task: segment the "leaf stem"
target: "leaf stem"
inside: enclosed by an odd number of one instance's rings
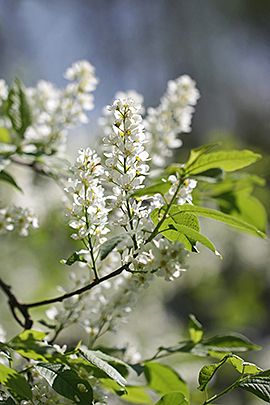
[[[180,188],[182,186],[183,182],[183,178],[179,178],[179,183],[176,189],[170,202],[167,206],[163,215],[163,216],[154,229],[148,238],[145,243],[146,244],[152,241],[156,236],[159,232],[158,232],[161,226],[167,217],[167,215],[176,198]]]

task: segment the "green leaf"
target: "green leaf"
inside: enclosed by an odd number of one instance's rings
[[[215,374],[218,369],[224,364],[225,364],[227,360],[227,356],[225,356],[220,362],[203,366],[199,373],[199,379],[198,377],[199,383],[199,387],[197,388],[201,391],[204,391],[211,380]]]
[[[192,175],[199,174],[207,170],[215,168],[219,168],[229,172],[241,169],[252,164],[261,158],[261,155],[248,150],[234,150],[230,151],[222,151],[214,152],[206,154],[202,154],[192,161],[189,161],[186,166],[186,175]]]
[[[6,112],[11,121],[13,127],[16,132],[23,138],[24,134],[26,130],[31,124],[32,119],[29,105],[24,90],[23,86],[19,79],[16,79],[10,89],[6,106]]]
[[[190,166],[196,162],[201,155],[205,154],[219,145],[219,143],[210,143],[201,146],[190,151],[190,155],[187,162],[186,163],[186,167],[189,166]]]
[[[130,403],[141,404],[149,404],[149,405],[153,403],[150,396],[146,391],[145,387],[141,386],[126,386],[126,392],[122,397],[121,395],[121,399],[126,401]]]
[[[0,172],[0,181],[4,181],[7,182],[16,188],[20,191],[22,191],[22,190],[18,185],[15,180],[9,173],[4,170],[3,170],[1,171]]]
[[[217,251],[214,245],[207,237],[193,229],[186,227],[188,226],[180,225],[176,224],[175,226],[176,230],[187,237],[189,241],[193,241],[201,243],[203,245],[216,254],[216,255],[221,257],[220,253]],[[189,248],[185,246],[187,249]]]
[[[16,371],[2,364],[0,364],[0,383],[6,386],[7,388],[15,398],[20,399],[26,399],[31,400],[32,396],[32,393],[30,385],[28,383],[25,378]]]
[[[203,328],[199,321],[197,320],[195,316],[191,314],[190,316],[189,314],[189,320],[188,329],[190,338],[193,343],[199,343],[202,339],[204,333]]]
[[[197,251],[195,245],[197,240],[191,237],[190,237],[184,233],[180,231],[176,227],[176,225],[181,225],[185,226],[189,229],[192,229],[198,232],[200,228],[199,221],[196,215],[183,212],[181,216],[180,214],[176,219],[169,216],[165,219],[159,229],[159,233],[161,233],[169,240],[173,241],[177,241],[183,244],[187,250],[192,251]],[[159,209],[155,209],[151,214],[151,219],[156,226],[162,218],[165,212],[165,207]]]
[[[213,243],[205,236],[198,232],[200,228],[198,218],[196,215],[183,212],[180,216],[168,216],[160,227],[159,232],[163,234],[166,238],[172,241],[177,241],[183,243],[184,247],[188,250],[197,252],[196,243],[199,242],[206,247],[215,253],[215,254],[220,256]],[[156,226],[164,212],[164,210],[156,209],[151,213],[151,219]]]
[[[150,196],[157,194],[159,194],[163,195],[167,193],[171,187],[172,186],[171,182],[167,181],[161,181],[159,182],[154,184],[148,187],[147,187],[140,189],[137,191],[132,195],[133,197]]]
[[[215,352],[215,351],[220,352],[244,352],[252,350],[260,350],[261,347],[252,343],[250,340],[243,336],[239,335],[229,334],[231,335],[218,335],[208,339],[203,340],[203,344],[206,346],[208,350]]]
[[[256,374],[262,372],[263,370],[256,365],[255,364],[244,361],[243,359],[233,354],[228,357],[228,360],[230,363],[236,370],[238,372],[241,374]]]
[[[87,263],[87,260],[83,257],[85,256],[78,254],[80,253],[74,252],[73,254],[68,257],[68,259],[63,259],[60,261],[62,264],[66,264],[66,265],[70,266],[75,263],[78,262],[82,262]]]
[[[244,374],[259,374],[262,370],[254,364],[245,362],[242,358],[233,354],[228,354],[222,358],[220,362],[203,366],[199,373],[199,384],[198,390],[204,391],[218,369],[222,367],[225,363],[229,362],[236,370],[238,372],[243,375]]]
[[[54,358],[59,359],[65,357],[60,354],[56,350],[53,346],[49,345],[43,341],[46,335],[44,332],[37,331],[33,330],[25,330],[25,331],[13,338],[7,345],[10,348],[14,350],[22,356],[28,359],[45,362]]]
[[[120,235],[113,237],[108,240],[101,246],[100,251],[100,260],[104,260],[112,250],[126,238],[126,235]]]
[[[181,392],[173,392],[166,394],[155,404],[158,405],[189,405],[189,403],[185,397]]]
[[[144,366],[144,372],[149,388],[162,394],[171,393],[173,391],[180,391],[187,399],[189,396],[189,394],[187,386],[183,379],[177,374],[175,370],[168,366],[163,364],[152,362],[147,362]]]
[[[243,192],[228,193],[221,196],[218,199],[219,208],[224,212],[241,219],[253,225],[263,232],[267,231],[266,230],[267,224],[267,216],[266,211],[264,207],[258,199],[253,196],[248,192],[242,191]]]
[[[100,378],[99,381],[100,383],[104,388],[114,392],[119,396],[121,397],[121,400],[124,400],[130,403],[141,404],[148,404],[150,405],[154,403],[151,399],[150,395],[146,392],[146,387],[142,386],[130,386],[128,385],[124,388],[117,384],[116,381],[110,379]]]
[[[0,130],[0,143],[10,143],[11,141],[11,139],[10,134],[7,128],[5,128],[1,127]]]
[[[99,352],[91,351],[93,350],[83,349],[79,349],[78,353],[86,360],[98,368],[103,371],[111,378],[116,381],[119,385],[124,386],[127,384],[127,383],[124,377],[113,367],[101,358],[100,357]]]
[[[241,380],[237,386],[241,388],[252,393],[258,397],[262,399],[268,403],[270,402],[270,370],[266,370],[266,371],[250,376],[248,376]]]
[[[56,364],[40,363],[35,367],[42,377],[44,377],[51,387],[59,394],[73,401],[77,404],[84,405],[88,405],[92,403],[93,397],[93,392],[91,387],[87,380],[80,378],[78,374],[73,370],[68,368],[62,364]]]
[[[242,231],[252,233],[252,234],[260,237],[265,238],[265,234],[259,230],[253,225],[246,222],[241,219],[223,213],[214,209],[202,207],[197,206],[189,204],[185,204],[181,205],[172,205],[170,212],[170,216],[176,221],[178,216],[185,212],[192,213],[196,215],[213,219],[224,223]]]

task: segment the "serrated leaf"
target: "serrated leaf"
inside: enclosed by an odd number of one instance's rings
[[[241,358],[240,357],[233,354],[228,357],[228,360],[230,363],[236,370],[238,372],[241,374],[256,374],[262,372],[263,370],[256,365],[245,361]]]
[[[199,231],[199,222],[197,216],[193,214],[188,214],[183,212],[182,215],[176,216],[178,217],[168,215],[168,216],[160,227],[159,232],[163,234],[165,237],[171,241],[177,241],[182,243],[187,250],[192,251],[198,251],[195,245],[196,245],[197,241],[206,247],[216,254],[220,256],[214,245],[206,236],[202,235]],[[159,221],[159,217],[163,214],[163,211],[159,209],[155,209],[151,214],[151,218],[155,225],[157,225]]]
[[[104,260],[112,250],[126,238],[126,235],[120,235],[113,237],[108,240],[101,246],[100,251],[100,260]]]
[[[187,386],[183,379],[179,376],[177,372],[170,367],[166,365],[158,363],[152,362],[147,362],[144,366],[144,372],[146,379],[148,383],[148,387],[155,391],[159,392],[161,394],[166,394],[175,391],[181,392],[187,399],[189,395]]]
[[[190,314],[189,316],[189,320],[188,329],[190,338],[193,343],[199,343],[202,339],[204,333],[203,328],[199,321],[198,321],[194,315]]]
[[[270,370],[266,370],[266,371],[250,376],[248,376],[244,378],[239,382],[238,387],[250,392],[262,399],[268,403],[270,402]]]
[[[35,367],[42,377],[44,377],[51,387],[59,394],[73,401],[77,404],[82,405],[88,405],[92,403],[93,397],[93,392],[91,387],[87,380],[80,378],[76,371],[68,368],[62,364],[56,364],[40,363]]]
[[[250,165],[260,159],[261,155],[248,150],[234,150],[230,151],[221,151],[204,154],[201,154],[197,159],[192,162],[188,162],[186,166],[186,175],[194,175],[199,174],[207,170],[215,168],[219,168],[229,172],[241,169]]]
[[[32,393],[31,388],[29,384],[25,378],[16,371],[15,370],[8,367],[3,364],[0,364],[0,383],[7,387],[7,388],[15,398],[20,399],[26,399],[31,400],[32,396]]]
[[[73,254],[68,257],[68,259],[64,260],[66,259],[61,260],[61,263],[70,266],[75,263],[78,262],[88,263],[87,262],[87,260],[83,257],[85,256],[78,254],[80,253],[74,252]]]
[[[156,404],[157,405],[189,405],[189,402],[181,392],[172,392],[163,396]]]
[[[1,171],[0,172],[0,181],[3,181],[8,183],[16,188],[20,191],[22,191],[22,190],[18,185],[13,177],[9,173],[4,170],[3,170]]]
[[[80,348],[78,352],[82,357],[93,365],[95,366],[106,373],[109,377],[116,381],[119,385],[124,386],[127,384],[126,379],[113,367],[105,361],[99,357],[97,353],[94,351]]]
[[[234,367],[236,371],[243,375],[246,374],[257,374],[263,371],[259,367],[254,364],[245,362],[242,358],[233,354],[228,354],[222,358],[220,362],[203,366],[199,373],[199,384],[198,390],[204,391],[218,369],[226,363],[230,363]]]
[[[19,135],[23,138],[24,134],[26,130],[31,124],[32,119],[31,118],[31,113],[29,105],[24,90],[23,86],[19,79],[16,79],[10,89],[6,105],[6,112],[11,121],[12,125],[14,129],[17,133]]]
[[[59,359],[63,357],[60,352],[59,354],[54,347],[49,345],[43,341],[46,335],[44,332],[32,330],[25,330],[20,334],[16,336],[7,343],[8,347],[14,350],[22,356],[28,359],[45,362],[49,359],[55,358]]]
[[[201,391],[204,391],[211,380],[219,368],[223,366],[222,365],[226,363],[227,359],[227,356],[225,356],[220,362],[212,364],[209,364],[202,367],[199,373],[199,377],[198,379],[199,383],[199,387],[197,388]]]
[[[253,225],[246,222],[239,218],[234,217],[223,213],[214,209],[202,207],[197,206],[189,204],[184,204],[182,205],[172,205],[170,212],[170,217],[174,218],[177,222],[177,217],[184,212],[192,213],[199,216],[205,217],[219,221],[231,226],[237,229],[242,231],[247,232],[260,237],[265,238],[265,234],[259,230]]]

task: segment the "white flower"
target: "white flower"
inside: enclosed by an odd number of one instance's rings
[[[86,61],[80,61],[75,63],[66,71],[65,76],[67,80],[72,81],[63,89],[59,89],[49,82],[42,80],[38,82],[36,88],[28,88],[25,90],[31,109],[32,122],[30,127],[27,128],[22,146],[23,149],[30,144],[36,146],[37,150],[41,150],[47,154],[61,154],[65,146],[66,138],[66,130],[80,123],[87,123],[88,119],[85,111],[92,110],[94,106],[92,93],[95,89],[98,81],[95,75],[95,70],[93,66]]]
[[[2,103],[2,101],[6,100],[8,96],[8,87],[5,81],[6,80],[0,79],[0,106]]]
[[[104,189],[100,183],[100,177],[104,171],[99,156],[89,148],[79,150],[78,156],[72,169],[73,175],[69,178],[67,186],[65,189],[68,200],[69,224],[75,231],[72,236],[75,239],[83,239],[89,236],[93,238],[92,244],[96,248],[107,239],[103,236],[110,230],[107,228],[108,220],[108,214],[109,210],[106,207],[106,199],[104,195]]]
[[[195,82],[188,75],[183,75],[176,79],[168,82],[167,90],[161,100],[160,105],[156,108],[148,108],[145,120],[145,126],[147,131],[147,135],[152,142],[149,145],[151,149],[152,165],[159,167],[164,167],[168,158],[172,157],[172,149],[180,147],[182,145],[182,141],[176,137],[181,133],[186,133],[191,131],[191,120],[193,112],[199,96],[199,91],[197,90]]]
[[[157,241],[156,239],[153,243],[153,255],[155,259],[153,264],[153,268],[158,276],[164,277],[166,281],[171,281],[179,277],[183,271],[187,270],[182,266],[185,258],[186,254],[182,244],[178,242],[173,243],[165,238],[162,238]]]
[[[185,179],[178,192],[176,196],[176,200],[178,204],[182,205],[186,203],[192,203],[192,193],[196,187],[197,185],[197,181],[193,179]],[[173,175],[171,175],[168,180],[172,183],[172,185],[169,190],[166,196],[172,198],[172,197],[175,193],[179,185],[179,181],[181,181],[177,176]]]
[[[33,215],[33,214],[28,208],[24,208],[15,206],[11,206],[9,207],[0,209],[0,234],[13,231],[18,233],[21,236],[27,236],[31,228],[35,229],[38,228],[38,222],[37,217]]]

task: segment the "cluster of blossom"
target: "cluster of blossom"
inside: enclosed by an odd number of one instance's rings
[[[110,230],[107,228],[108,220],[108,214],[109,210],[106,207],[106,199],[104,196],[104,189],[100,182],[100,178],[103,174],[104,170],[101,164],[100,159],[95,152],[88,148],[79,150],[79,155],[72,169],[72,177],[69,178],[68,185],[65,189],[68,199],[67,201],[71,203],[69,207],[69,213],[70,219],[69,223],[70,227],[74,229],[74,233],[72,234],[72,238],[82,240],[89,236],[93,239],[92,242],[93,246],[97,247],[106,240],[105,234]]]
[[[103,283],[81,297],[76,297],[49,311],[48,315],[51,320],[62,325],[78,322],[82,325],[93,340],[105,330],[113,330],[119,319],[123,319],[131,310],[140,287],[147,287],[154,274],[161,276],[168,280],[172,280],[180,276],[183,270],[184,250],[180,243],[171,243],[160,235],[157,239],[145,245],[145,241],[154,228],[149,216],[152,210],[163,205],[174,197],[179,204],[192,201],[192,192],[196,185],[196,180],[187,180],[180,186],[180,179],[176,176],[170,176],[168,180],[173,184],[164,199],[160,194],[139,199],[133,197],[133,192],[144,187],[144,181],[149,171],[149,155],[145,148],[147,140],[142,123],[141,107],[129,98],[117,99],[107,110],[103,123],[105,136],[104,140],[105,160],[103,165],[97,154],[89,149],[81,150],[78,158],[72,170],[73,176],[69,181],[66,191],[70,198],[71,204],[69,211],[71,218],[69,225],[76,230],[72,237],[76,239],[84,239],[89,235],[92,241],[99,248],[105,240],[104,234],[113,230],[113,236],[118,230],[116,223],[124,228],[126,236],[104,262],[98,262],[98,248],[94,258],[98,265],[99,274],[104,275],[126,263],[131,262],[130,269],[133,274],[125,272],[117,278]],[[73,288],[79,288],[86,283],[88,275],[76,277],[73,273]],[[89,249],[79,251],[89,263],[92,259],[89,251],[90,247],[86,240]],[[104,188],[100,185],[101,177],[105,173]]]
[[[199,97],[199,92],[194,81],[188,75],[183,75],[176,79],[168,82],[167,90],[161,99],[160,105],[156,108],[148,108],[145,120],[145,127],[148,135],[151,140],[151,149],[152,165],[155,167],[164,167],[168,158],[172,157],[172,149],[180,147],[183,142],[177,137],[181,133],[187,133],[191,131],[191,121],[195,106]]]
[[[86,61],[78,61],[68,68],[64,76],[70,82],[63,90],[57,88],[49,82],[45,81],[40,81],[35,88],[29,88],[25,90],[31,107],[32,124],[27,130],[25,136],[26,147],[29,149],[29,145],[36,148],[42,148],[47,154],[60,152],[65,142],[66,129],[74,125],[81,123],[85,123],[88,121],[85,112],[93,109],[93,97],[92,93],[95,89],[98,81],[95,75],[94,67]]]
[[[140,219],[145,216],[145,212],[146,206],[136,201],[132,196],[135,191],[144,187],[144,181],[149,171],[149,155],[145,148],[146,140],[141,113],[141,105],[136,103],[132,98],[125,98],[123,99],[117,99],[108,109],[111,115],[112,126],[107,127],[107,132],[104,141],[106,176],[107,183],[112,185],[112,192],[110,198],[115,223],[122,226],[132,239],[135,250],[139,247],[140,241],[135,239],[139,237]]]
[[[8,95],[8,87],[5,81],[6,80],[0,79],[0,107],[2,106],[3,102],[7,99]]]
[[[16,206],[8,206],[10,207],[0,209],[0,234],[3,233],[15,231],[21,236],[27,236],[31,228],[38,228],[38,222],[37,218],[28,208],[24,208]]]
[[[174,195],[177,192],[176,198],[177,204],[182,205],[186,203],[192,203],[192,193],[196,187],[197,185],[197,181],[193,179],[185,179],[183,183],[184,184],[178,184],[182,181],[181,180],[177,175],[170,175],[168,179],[171,183],[172,185],[169,190],[165,197],[171,199]],[[179,189],[178,192],[177,191],[177,189]]]

